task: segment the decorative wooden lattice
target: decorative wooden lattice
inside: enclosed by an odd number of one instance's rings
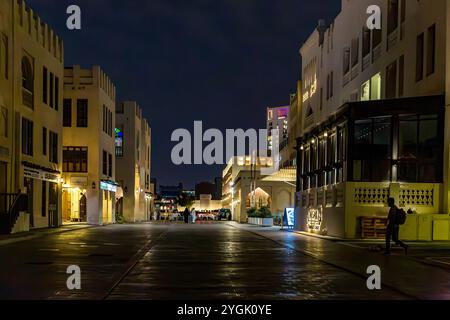
[[[362,187],[358,188],[355,188],[354,193],[354,203],[361,205],[382,206],[386,205],[389,197],[389,188],[375,188]]]
[[[406,189],[401,188],[399,198],[400,206],[404,207],[408,206],[412,206],[433,207],[434,205],[434,188],[410,188]]]

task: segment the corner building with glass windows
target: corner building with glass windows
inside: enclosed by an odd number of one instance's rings
[[[115,178],[115,85],[99,66],[95,66],[89,69],[83,69],[79,66],[65,67],[64,74],[63,127],[63,178],[62,217],[64,223],[77,222],[85,222],[96,225],[110,224],[115,222],[115,210],[117,186]]]
[[[328,27],[322,20],[301,48],[303,85],[302,89],[301,132],[297,140],[297,228],[304,231],[343,238],[384,238],[388,211],[387,200],[392,196],[396,201],[397,206],[409,212],[406,224],[401,228],[400,237],[406,240],[449,240],[450,228],[449,209],[449,162],[450,124],[447,109],[450,86],[450,66],[446,57],[450,57],[450,41],[446,41],[450,28],[450,0],[407,1],[403,0],[342,0],[341,12]],[[369,30],[366,23],[369,16],[366,11],[371,4],[381,7],[382,30]]]

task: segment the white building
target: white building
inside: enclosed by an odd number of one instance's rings
[[[394,197],[398,205],[406,210],[410,209],[418,214],[408,216],[407,224],[402,228],[401,237],[408,240],[448,240],[450,227],[448,202],[449,176],[448,159],[449,127],[444,132],[444,124],[446,82],[445,67],[450,46],[450,41],[446,41],[449,25],[449,1],[441,0],[407,1],[403,0],[342,0],[342,11],[328,27],[322,21],[300,49],[303,64],[302,113],[302,129],[298,144],[298,175],[301,179],[298,197],[297,217],[298,229],[347,238],[363,237],[365,225],[378,225],[387,214],[387,198]],[[365,26],[368,18],[366,11],[370,5],[378,5],[382,10],[382,30],[370,30]],[[376,229],[372,236],[379,236]]]
[[[116,113],[116,149],[117,169],[116,173],[117,179],[123,191],[123,198],[119,203],[118,210],[128,222],[146,221],[150,220],[153,210],[154,196],[152,187],[150,182],[151,176],[151,129],[147,121],[142,115],[142,110],[136,102],[127,101],[119,104]]]

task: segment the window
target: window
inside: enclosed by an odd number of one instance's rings
[[[435,72],[435,58],[436,54],[435,50],[436,38],[436,25],[432,25],[428,30],[427,37],[427,77]]]
[[[369,101],[370,99],[370,80],[366,82],[361,86],[361,101]]]
[[[44,67],[43,70],[43,80],[42,78],[43,84],[43,103],[46,104],[48,103],[48,71],[46,67]]]
[[[405,116],[400,118],[399,130],[398,173],[398,180],[410,182],[439,182],[439,164],[441,160],[442,153],[439,135],[439,128],[437,116],[433,115],[429,116],[421,115],[423,116]]]
[[[343,49],[343,74],[346,75],[350,70],[350,48],[347,47]]]
[[[58,162],[58,134],[51,131],[49,133],[49,158],[50,162],[57,164]]]
[[[33,122],[26,119],[27,118],[22,118],[22,153],[29,156],[33,156]]]
[[[399,59],[399,97],[403,97],[404,93],[404,75],[405,71],[404,66],[404,55],[401,55]]]
[[[2,106],[0,109],[0,137],[8,137],[8,109]]]
[[[112,154],[108,154],[108,176],[111,177],[112,177],[113,167],[113,161]]]
[[[392,156],[391,139],[391,118],[380,118],[378,119],[371,119],[355,121],[353,156],[353,181],[361,181],[366,182],[370,181],[377,182],[386,181],[391,179],[391,160]]]
[[[43,127],[42,136],[42,149],[43,155],[47,155],[47,128]]]
[[[8,37],[4,34],[0,34],[1,35],[0,50],[0,70],[2,70],[2,74],[3,74],[5,79],[8,79],[9,73],[9,52]]]
[[[72,100],[70,99],[64,99],[63,104],[63,126],[66,127],[71,127],[72,125]]]
[[[389,0],[388,7],[388,29],[387,31],[388,35],[390,34],[397,29],[398,25],[399,7],[399,1],[397,0]]]
[[[46,217],[47,206],[47,183],[46,181],[42,181],[42,185],[41,202],[41,215],[42,217]]]
[[[382,39],[382,29],[375,29],[373,30],[372,31],[372,49],[374,49],[378,47],[379,44],[380,46]]]
[[[60,87],[59,78],[57,77],[55,77],[55,110],[58,111],[59,107],[59,85]]]
[[[370,31],[367,27],[368,26],[364,26],[362,32],[362,56],[365,57],[370,53],[371,32]]]
[[[356,66],[358,64],[359,60],[359,38],[357,38],[352,40],[351,51],[351,64],[352,68]]]
[[[116,157],[123,157],[123,130],[119,129],[121,128],[116,128],[115,131],[115,153]]]
[[[103,128],[103,132],[106,132],[106,107],[107,106],[103,105],[102,110],[102,116],[103,122],[102,120]]]
[[[88,127],[88,100],[86,99],[78,99],[77,102],[77,127],[84,127],[84,128]]]
[[[88,171],[88,147],[63,147],[63,171],[66,172],[84,172],[84,173]]]
[[[424,57],[424,34],[422,33],[417,37],[416,50],[416,82],[421,81],[423,78]]]
[[[33,109],[34,107],[34,76],[33,67],[29,57],[24,56],[21,63],[22,81],[22,104]]]
[[[108,168],[108,155],[106,151],[103,151],[103,156],[102,169],[102,173],[106,176],[108,172],[107,170]]]
[[[52,73],[50,73],[50,107],[53,108],[54,106],[54,74]]]
[[[386,98],[388,99],[395,98],[396,96],[397,76],[397,62],[395,61],[386,68]]]
[[[381,75],[382,74],[378,73],[371,78],[371,88],[370,99],[373,100],[380,100],[381,98]]]

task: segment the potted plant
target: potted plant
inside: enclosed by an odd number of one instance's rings
[[[249,224],[261,226],[266,227],[273,226],[273,218],[271,213],[268,207],[262,207],[258,209],[252,208],[247,211],[248,218],[248,222]]]

